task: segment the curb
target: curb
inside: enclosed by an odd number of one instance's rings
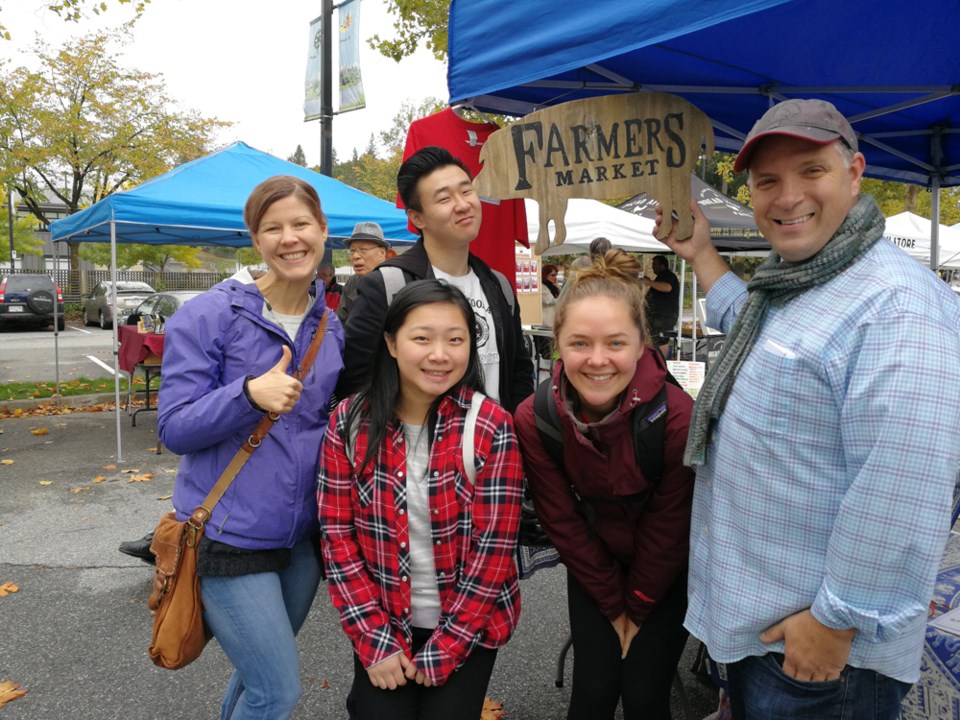
[[[18,409],[28,411],[51,405],[81,409],[90,406],[113,402],[115,398],[114,392],[83,395],[69,396],[59,398],[49,397],[44,398],[0,401],[0,412],[12,412]],[[134,391],[132,399],[133,403],[144,400],[146,394],[142,391]],[[121,405],[125,402],[126,391],[120,393]],[[152,391],[155,403],[156,392]]]

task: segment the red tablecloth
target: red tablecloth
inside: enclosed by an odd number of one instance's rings
[[[119,325],[118,330],[119,348],[118,363],[120,368],[129,373],[133,372],[137,364],[146,360],[151,353],[158,358],[162,356],[163,352],[165,335],[160,335],[153,333],[138,333],[136,326],[131,325],[127,326]]]

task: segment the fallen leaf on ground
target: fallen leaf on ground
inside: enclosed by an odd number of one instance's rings
[[[155,447],[151,447],[146,449],[149,452],[156,452],[157,448]]]
[[[46,435],[48,432],[48,428],[39,428],[31,429],[30,433],[37,436]]]
[[[111,465],[102,466],[102,469],[111,470],[115,470],[117,466],[114,464],[109,464]]]
[[[25,695],[28,691],[19,689],[19,684],[8,680],[0,682],[0,707],[3,707],[7,703],[17,699]]]
[[[144,482],[149,482],[153,476],[152,472],[140,475],[133,475],[128,479],[128,483],[132,483],[137,482],[137,483]]]
[[[87,491],[90,489],[88,486],[79,486],[81,487],[77,487],[71,488],[71,492],[74,494],[78,494],[82,492]]]
[[[122,473],[127,474],[134,474],[139,473],[139,468],[135,469],[127,469],[122,471]]]
[[[11,593],[15,593],[19,591],[19,587],[17,584],[10,582],[7,582],[0,584],[0,598],[5,597]]]
[[[106,476],[102,475],[96,475],[92,480],[93,483],[99,483],[103,482],[106,478]]]
[[[485,697],[481,716],[481,720],[499,720],[507,717],[503,707],[502,703],[493,700],[488,697]]]
[[[329,681],[326,679],[324,679],[321,684],[321,689],[329,689],[330,687]]]
[[[14,464],[14,460],[10,459],[2,459],[4,460],[0,460],[0,464],[5,465],[10,465]]]
[[[46,486],[51,485],[53,481],[47,480],[42,480],[38,483],[42,486]]]
[[[157,497],[158,500],[167,500],[172,499],[172,494],[168,495],[162,495]]]

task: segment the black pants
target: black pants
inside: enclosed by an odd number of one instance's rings
[[[411,680],[394,690],[385,690],[373,686],[360,660],[354,655],[355,676],[347,703],[352,720],[448,720],[458,718],[480,718],[490,677],[496,660],[497,650],[475,647],[463,665],[450,676],[443,686],[424,687]],[[413,655],[417,652],[431,636],[433,630],[413,628]]]
[[[568,572],[568,602],[574,654],[572,693],[567,720],[601,720],[613,718],[621,698],[625,720],[670,720],[670,694],[673,678],[688,635],[682,624],[686,610],[686,570],[646,619],[631,645],[626,658],[622,660],[619,639],[610,621],[601,612],[597,604]]]

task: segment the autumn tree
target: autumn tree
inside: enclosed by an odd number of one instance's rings
[[[230,124],[200,117],[195,111],[179,111],[160,76],[122,67],[117,61],[118,48],[129,38],[121,31],[91,33],[57,50],[50,50],[38,39],[34,49],[40,69],[0,67],[0,183],[14,189],[30,212],[45,226],[49,221],[43,208],[48,198],[57,198],[72,213],[103,198],[117,190],[130,187],[210,151],[216,130]],[[70,270],[77,271],[79,252],[76,243],[70,243]],[[71,283],[79,276],[74,271]]]
[[[14,212],[14,249],[18,257],[26,255],[41,256],[43,249],[43,242],[35,232],[37,222],[28,218],[20,218]],[[10,214],[5,200],[0,210],[0,261],[5,262],[10,261],[9,226]]]
[[[359,154],[355,148],[351,160],[334,163],[333,176],[346,184],[392,203],[396,200],[396,176],[401,164],[408,128],[414,120],[431,115],[446,106],[443,102],[435,98],[428,98],[418,104],[404,102],[386,130],[381,131],[376,135],[372,134],[363,153]]]
[[[65,20],[77,22],[91,14],[99,15],[107,11],[111,5],[103,0],[48,0],[44,5],[48,11],[55,13]],[[135,17],[139,17],[151,0],[114,0],[119,5],[127,5],[133,8]],[[2,7],[0,7],[0,39],[11,40],[11,34],[8,28],[2,23]]]
[[[378,35],[374,35],[369,42],[370,46],[385,56],[398,62],[405,57],[413,54],[420,46],[425,45],[438,60],[445,61],[447,54],[449,0],[387,0],[387,11],[395,17],[394,26],[396,38],[382,38]]]

